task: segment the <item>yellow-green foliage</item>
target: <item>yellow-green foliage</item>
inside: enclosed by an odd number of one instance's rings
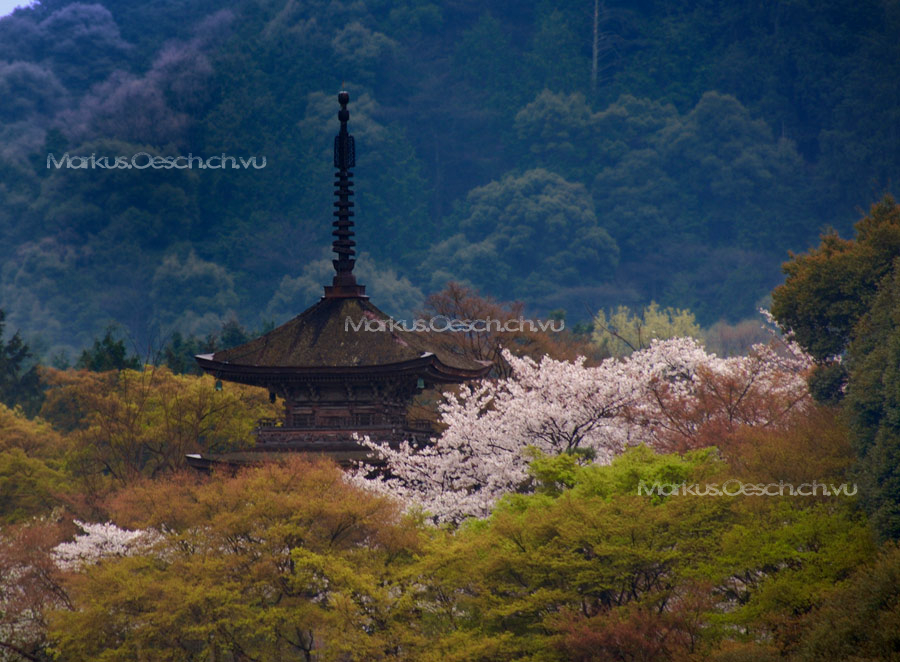
[[[50,425],[38,419],[30,420],[18,408],[13,410],[0,403],[0,522],[14,522],[46,512],[59,503],[58,496],[66,489],[61,460],[64,449],[63,438]]]
[[[733,638],[776,643],[780,650],[791,651],[804,614],[830,594],[834,584],[873,556],[875,548],[870,532],[848,498],[652,496],[638,494],[639,484],[721,483],[737,476],[709,450],[678,455],[658,455],[643,447],[626,452],[607,466],[580,466],[539,458],[535,475],[547,488],[534,495],[513,495],[500,504],[490,519],[436,536],[422,562],[428,593],[440,608],[432,623],[435,658],[448,662],[508,660],[699,660]],[[560,493],[560,482],[571,486]]]
[[[0,407],[0,478],[6,522],[41,513],[59,491],[98,490],[92,503],[120,527],[165,532],[154,546],[55,577],[54,600],[21,608],[49,619],[48,640],[60,662],[139,660],[308,659],[349,662],[379,660],[442,662],[655,660],[660,661],[812,659],[823,650],[847,657],[857,644],[853,631],[870,623],[896,623],[896,588],[874,589],[879,582],[896,582],[896,551],[876,562],[877,544],[853,496],[706,496],[672,493],[672,486],[739,481],[750,483],[846,483],[852,454],[841,419],[825,407],[797,414],[787,429],[737,430],[719,447],[663,456],[643,446],[628,450],[607,466],[585,465],[578,456],[533,457],[534,493],[507,495],[488,518],[438,530],[401,514],[403,505],[349,485],[335,465],[291,456],[233,475],[178,472],[183,453],[238,441],[270,407],[264,392],[230,386],[218,393],[211,378],[179,377],[164,369],[93,375],[76,372],[56,373],[44,412],[72,429],[63,436],[46,423]],[[51,567],[49,551],[30,552],[5,531],[8,549]],[[895,645],[894,637],[871,635],[871,658]],[[864,615],[858,618],[841,614],[842,602],[850,599]],[[663,494],[639,493],[640,485],[668,484]],[[103,468],[110,472],[99,488],[89,479]]]
[[[250,659],[407,660],[426,662],[677,660],[729,659],[733,651],[773,652],[789,658],[815,622],[814,609],[830,600],[836,585],[875,557],[875,544],[865,522],[849,497],[641,495],[640,484],[722,483],[729,479],[768,482],[766,458],[737,445],[726,462],[714,448],[662,456],[645,447],[633,448],[605,467],[537,456],[534,467],[537,493],[509,495],[488,519],[470,522],[457,529],[433,529],[399,515],[400,505],[349,486],[335,466],[298,459],[207,479],[186,475],[140,480],[124,488],[107,505],[118,525],[169,532],[159,548],[128,558],[109,559],[65,580],[75,611],[57,610],[50,622],[61,660],[135,660],[152,650],[152,660],[203,660],[239,650]],[[843,481],[844,468],[833,463],[812,468],[823,481]]]
[[[64,443],[62,436],[47,422],[39,418],[33,419],[28,419],[20,409],[11,409],[0,402],[0,453],[16,447],[32,457],[49,458],[57,457],[63,449]]]
[[[662,309],[654,302],[637,313],[626,306],[620,306],[608,315],[602,310],[598,312],[594,320],[593,341],[602,351],[610,356],[622,357],[640,349],[649,346],[654,339],[662,340],[677,337],[692,337],[702,341],[703,333],[694,316],[689,310],[669,307]]]
[[[43,418],[27,419],[21,410],[0,405],[0,524],[45,514],[67,501],[66,495],[80,495],[76,501],[94,503],[95,498],[115,486],[185,467],[185,454],[237,449],[253,444],[252,430],[259,418],[276,416],[276,408],[262,389],[228,383],[222,391],[214,390],[215,379],[209,376],[176,375],[164,367],[147,367],[144,371],[128,370],[99,373],[84,371],[46,371],[49,390],[41,412]]]
[[[284,461],[230,476],[215,476],[207,480],[181,476],[156,481],[144,480],[119,496],[111,508],[117,520],[129,527],[151,527],[168,531],[168,539],[148,555],[111,560],[71,578],[67,586],[77,610],[61,610],[52,617],[52,629],[62,661],[170,661],[235,659],[344,661],[413,660],[421,645],[409,624],[414,621],[415,592],[404,572],[418,546],[417,525],[403,522],[398,504],[346,484],[336,465],[288,456]]]
[[[252,444],[252,431],[258,418],[276,415],[264,389],[230,384],[220,391],[215,390],[213,376],[174,375],[168,368],[147,366],[143,371],[126,370],[104,374],[99,385],[95,376],[82,372],[68,372],[58,378],[59,392],[50,394],[45,409],[64,401],[71,404],[64,409],[78,411],[76,428],[70,434],[71,460],[81,473],[102,472],[120,482],[128,482],[142,475],[154,475],[184,466],[184,456],[188,453],[231,450]]]

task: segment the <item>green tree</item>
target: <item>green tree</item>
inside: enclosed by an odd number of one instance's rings
[[[860,568],[831,594],[823,605],[805,619],[808,630],[802,638],[797,659],[804,662],[827,659],[894,660],[900,647],[900,548],[895,544],[887,544],[873,563]]]
[[[589,90],[590,74],[590,61],[587,55],[589,42],[587,32],[583,30],[580,38],[575,26],[577,22],[573,16],[556,8],[538,18],[529,59],[532,75],[537,83],[536,87],[562,92],[585,91]]]
[[[522,156],[523,160],[548,169],[575,181],[589,181],[588,173],[602,155],[602,147],[598,149],[597,141],[602,141],[604,137],[595,133],[595,118],[582,93],[560,94],[545,90],[515,115],[515,126],[519,140],[527,151]]]
[[[237,301],[234,285],[234,279],[227,269],[215,263],[199,258],[193,250],[183,257],[175,253],[168,255],[158,267],[153,275],[150,298],[154,305],[154,319],[165,330],[180,330],[184,332],[202,334],[216,331],[228,318]]]
[[[633,352],[650,346],[653,339],[662,340],[678,337],[690,337],[703,341],[703,333],[694,316],[689,310],[668,307],[662,310],[654,301],[637,313],[626,306],[620,306],[608,314],[601,310],[594,319],[593,341],[606,355],[619,357],[626,356]]]
[[[141,369],[141,360],[135,355],[129,355],[123,338],[116,339],[117,331],[116,327],[109,326],[102,339],[96,339],[91,347],[84,350],[76,363],[74,368],[100,372],[129,369],[136,370]]]
[[[505,298],[513,299],[525,293],[542,294],[561,288],[601,282],[611,276],[618,262],[618,248],[604,228],[598,223],[592,201],[584,186],[569,182],[549,171],[536,168],[519,175],[511,174],[470,192],[458,216],[460,233],[432,247],[428,261],[432,287],[439,289],[447,280],[464,279],[480,287],[488,287]]]
[[[889,196],[871,208],[870,213],[856,224],[856,239],[843,240],[834,233],[823,236],[821,245],[806,254],[795,256],[783,266],[788,279],[773,292],[773,313],[782,325],[793,331],[799,342],[822,363],[810,379],[811,390],[823,401],[842,401],[853,431],[863,502],[881,536],[894,539],[900,535],[900,406],[898,396],[900,352],[900,207]]]
[[[848,378],[843,406],[849,417],[860,462],[859,469],[864,501],[874,524],[883,537],[900,539],[900,256],[894,261],[894,271],[882,280],[869,309],[854,326],[846,360]]]
[[[144,476],[157,476],[184,467],[186,453],[220,452],[245,448],[253,443],[252,432],[259,418],[272,418],[276,412],[264,389],[231,383],[220,391],[214,388],[215,378],[211,376],[176,375],[164,366],[148,366],[141,371],[127,369],[116,372],[98,373],[70,371],[52,371],[49,379],[52,385],[42,411],[43,417],[68,433],[67,468],[93,497],[105,491],[110,484],[128,484]]]
[[[66,92],[53,73],[47,69],[31,63],[19,61],[0,65],[0,115],[4,122],[12,122],[37,113],[52,113]]]
[[[5,312],[0,309],[0,402],[10,407],[19,405],[32,416],[40,407],[43,396],[43,385],[31,352],[18,331],[8,340],[3,341],[5,316]]]
[[[9,523],[49,515],[53,508],[62,504],[61,496],[73,490],[72,481],[68,480],[65,470],[66,445],[63,436],[47,423],[38,418],[26,419],[20,410],[12,410],[0,403],[0,523]]]
[[[505,111],[514,106],[515,102],[522,98],[524,90],[530,81],[523,79],[520,56],[513,44],[509,34],[500,21],[489,13],[483,13],[474,24],[461,35],[453,51],[453,63],[456,76],[472,87],[481,91],[486,105],[491,108]]]
[[[202,372],[194,357],[199,354],[209,352],[212,348],[197,337],[192,335],[185,337],[179,332],[175,331],[163,350],[161,357],[167,367],[175,374],[201,374]]]
[[[873,556],[873,544],[865,524],[850,504],[786,497],[707,497],[674,494],[693,483],[723,485],[723,480],[737,476],[725,467],[712,448],[680,455],[657,455],[643,447],[631,449],[607,466],[579,466],[575,457],[537,458],[531,470],[543,486],[535,495],[509,495],[489,518],[434,537],[417,571],[428,578],[425,594],[435,605],[424,622],[432,656],[451,661],[538,659],[542,660],[703,659],[724,642],[747,638],[775,643],[781,652],[793,650],[799,620],[831,592],[833,583]],[[744,452],[745,470],[765,470],[765,460]],[[656,483],[666,487],[652,495],[647,493]]]
[[[598,130],[611,145],[610,160],[597,169],[593,184],[596,207],[609,216],[610,231],[630,260],[677,238],[717,246],[728,245],[757,250],[769,250],[771,245],[786,246],[805,239],[815,227],[813,218],[800,203],[803,191],[807,191],[802,160],[791,142],[775,138],[767,124],[756,118],[735,97],[708,91],[683,115],[672,114],[672,107],[623,97],[597,118]]]
[[[772,313],[782,326],[792,331],[800,344],[818,360],[824,362],[845,352],[853,334],[853,328],[865,312],[870,309],[880,283],[890,273],[895,258],[900,256],[900,206],[889,195],[871,208],[869,214],[856,224],[856,239],[842,240],[835,231],[822,236],[821,244],[807,253],[795,255],[782,267],[786,275],[785,283],[772,292]]]

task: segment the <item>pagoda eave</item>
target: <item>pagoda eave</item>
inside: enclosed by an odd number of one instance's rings
[[[239,364],[214,360],[208,355],[196,355],[195,359],[203,370],[219,379],[252,385],[267,386],[273,383],[351,381],[369,381],[382,378],[395,378],[399,376],[421,377],[432,383],[457,383],[485,377],[491,368],[490,362],[481,362],[481,368],[473,370],[448,366],[432,353],[412,360],[388,364],[356,366],[263,366]]]

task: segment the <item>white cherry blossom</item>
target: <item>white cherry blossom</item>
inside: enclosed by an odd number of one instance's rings
[[[110,522],[104,523],[86,523],[75,519],[75,524],[85,532],[76,536],[74,541],[58,544],[52,552],[58,568],[65,570],[76,570],[83,566],[97,563],[105,558],[135,555],[146,551],[160,539],[160,534],[152,529],[131,531],[121,528]]]
[[[503,353],[511,368],[510,378],[467,385],[457,395],[447,394],[439,412],[446,429],[429,447],[416,451],[408,443],[396,449],[365,437],[363,443],[378,451],[386,461],[387,471],[372,479],[373,467],[361,467],[350,479],[376,490],[393,495],[432,514],[438,521],[458,521],[468,516],[485,517],[503,493],[529,490],[529,446],[549,455],[582,450],[599,463],[607,463],[628,446],[643,443],[668,451],[677,443],[688,443],[703,425],[771,425],[791,410],[809,403],[805,377],[812,360],[789,341],[778,352],[771,346],[756,345],[748,356],[721,358],[709,353],[693,338],[676,338],[657,342],[623,359],[609,358],[596,367],[585,366],[583,357],[571,363],[545,357],[539,362]]]

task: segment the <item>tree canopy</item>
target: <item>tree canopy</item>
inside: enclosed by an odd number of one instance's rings
[[[850,421],[859,458],[859,474],[866,506],[882,536],[892,538],[900,537],[900,476],[897,469],[900,456],[900,404],[897,397],[900,326],[898,285],[900,281],[900,206],[887,196],[856,224],[856,236],[846,241],[834,233],[823,236],[820,246],[806,254],[796,255],[784,266],[787,281],[773,292],[773,313],[821,363],[811,377],[810,384],[814,395],[826,402],[843,402],[843,408]]]

